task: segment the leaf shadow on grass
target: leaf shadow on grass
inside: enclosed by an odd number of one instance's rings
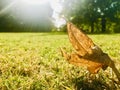
[[[119,90],[120,88],[120,86],[115,83],[116,82],[110,81],[106,82],[103,78],[99,77],[98,78],[94,78],[82,76],[81,76],[77,78],[73,78],[73,80],[72,80],[75,85],[75,90]]]

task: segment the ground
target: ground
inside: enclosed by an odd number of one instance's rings
[[[117,80],[116,77],[110,68],[104,71],[100,70],[100,72],[96,75],[91,77],[89,73],[86,69],[82,67],[78,67],[70,64],[62,57],[60,51],[59,47],[65,47],[68,52],[69,52],[73,49],[68,39],[68,38],[67,34],[63,33],[11,33],[0,33],[0,90],[104,90],[111,90],[115,89],[119,90],[120,89],[120,85],[117,85],[115,81],[113,80]],[[101,47],[103,51],[107,53],[113,58],[116,63],[117,68],[118,68],[120,72],[120,34],[99,34],[95,35],[89,35],[97,45]]]

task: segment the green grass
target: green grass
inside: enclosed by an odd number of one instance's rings
[[[75,66],[70,64],[66,61],[64,59],[61,55],[59,48],[62,47],[66,47],[67,51],[69,52],[73,49],[70,43],[69,44],[68,36],[65,34],[40,33],[39,33],[0,33],[0,90],[114,90],[118,90],[120,89],[120,85],[118,85],[112,80],[108,78],[118,79],[116,77],[110,68],[104,71],[100,70],[100,72],[95,76],[90,77],[88,71],[84,68]],[[89,35],[97,45],[101,47],[103,51],[107,52],[111,57],[115,59],[116,65],[119,70],[120,70],[120,34],[106,35],[108,34],[104,35],[100,34],[102,35]]]

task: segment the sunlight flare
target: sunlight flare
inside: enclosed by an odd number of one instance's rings
[[[48,0],[23,0],[21,1],[27,4],[35,5],[44,4],[48,2]]]
[[[61,25],[65,24],[65,22],[61,16],[60,18],[60,13],[61,13],[63,8],[62,7],[61,1],[62,2],[64,1],[56,0],[11,0],[13,1],[9,0],[6,0],[4,3],[6,2],[6,4],[3,4],[3,6],[1,10],[0,11],[0,15],[3,15],[8,14],[12,17],[14,17],[15,22],[27,24],[31,23],[37,25],[35,24],[40,24],[38,23],[43,22],[47,20],[46,17],[50,17],[48,18],[51,19],[55,25],[55,26],[59,28]]]

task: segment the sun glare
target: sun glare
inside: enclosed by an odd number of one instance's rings
[[[2,10],[0,10],[0,15],[7,14],[9,12],[11,16],[13,16],[15,20],[16,21],[22,23],[20,22],[24,23],[22,22],[27,23],[34,23],[34,24],[39,23],[40,20],[41,22],[42,18],[44,22],[45,17],[43,17],[49,15],[49,12],[53,13],[52,14],[51,19],[53,19],[53,21],[55,25],[55,26],[59,27],[66,22],[59,16],[62,10],[63,9],[61,4],[60,2],[64,0],[6,0],[7,3],[10,3],[5,5],[4,6]],[[50,5],[51,9],[49,7]]]
[[[21,1],[27,4],[35,5],[47,3],[49,1],[47,0],[23,0]]]

